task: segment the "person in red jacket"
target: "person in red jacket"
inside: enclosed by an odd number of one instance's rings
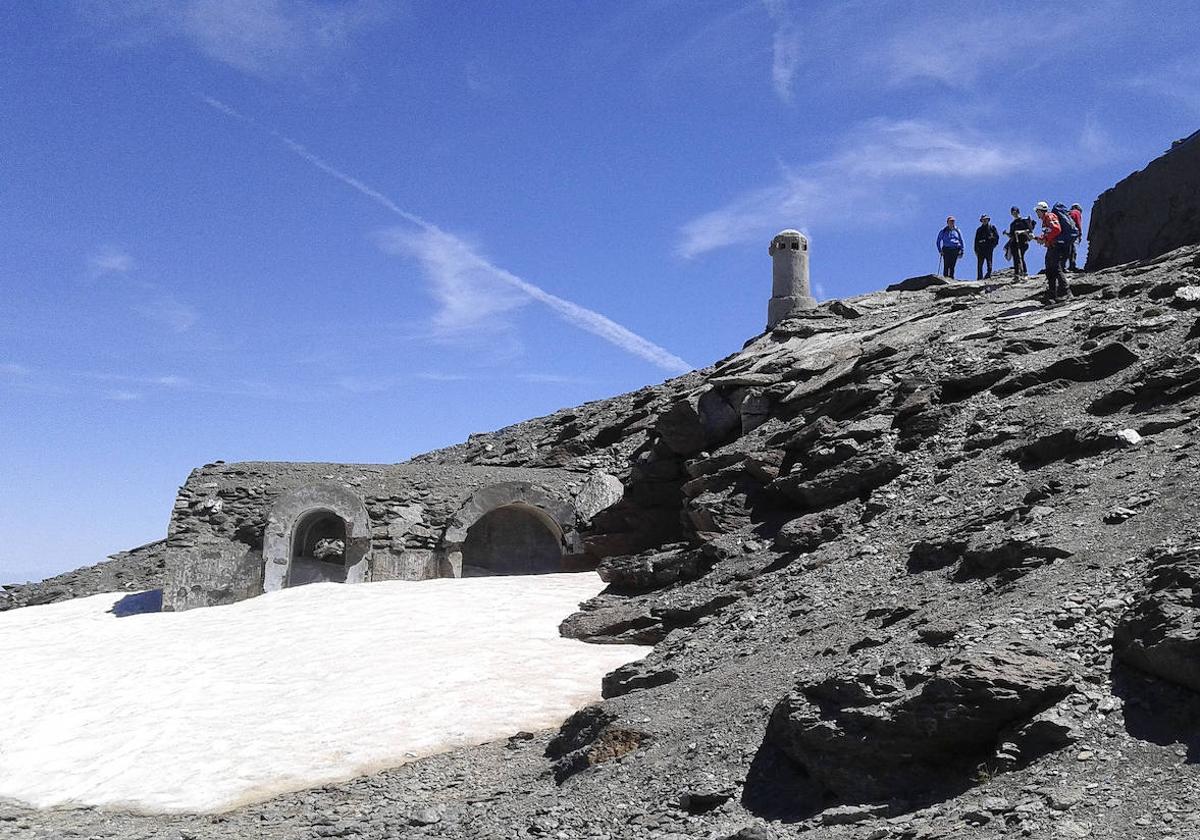
[[[1036,206],[1036,213],[1042,224],[1042,233],[1034,238],[1046,247],[1045,269],[1048,283],[1047,302],[1055,302],[1068,299],[1071,294],[1066,282],[1064,271],[1066,256],[1061,246],[1065,243],[1059,241],[1062,233],[1062,228],[1056,216],[1051,210],[1047,202],[1041,201]]]
[[[1073,203],[1068,213],[1074,221],[1081,239],[1083,235],[1082,210],[1081,205],[1077,203]],[[1078,240],[1071,242],[1069,260],[1069,270],[1076,273],[1080,270],[1077,264],[1077,248]]]

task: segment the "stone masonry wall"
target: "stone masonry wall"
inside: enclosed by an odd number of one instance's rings
[[[610,485],[581,473],[563,470],[435,465],[348,465],[321,463],[219,462],[194,470],[180,490],[173,509],[166,544],[169,566],[163,601],[167,610],[234,602],[262,593],[263,543],[269,510],[281,496],[301,487],[319,484],[339,486],[361,498],[370,522],[370,579],[421,579],[450,574],[441,544],[444,533],[456,522],[456,516],[481,488],[511,483],[543,488],[548,496],[560,500],[581,521],[595,512],[594,487],[607,487],[603,507],[617,500]]]

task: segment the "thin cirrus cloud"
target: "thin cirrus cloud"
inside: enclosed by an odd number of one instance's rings
[[[763,0],[763,4],[775,28],[772,37],[772,82],[776,94],[784,103],[792,100],[794,79],[801,63],[803,38],[798,16],[794,12],[787,0]]]
[[[0,363],[0,377],[11,378],[27,377],[32,373],[31,369],[24,365],[7,361],[6,363]]]
[[[1038,83],[1037,68],[1055,60],[1063,44],[1078,45],[1115,25],[1119,5],[1103,0],[1079,7],[1070,15],[1046,15],[1040,8],[1014,8],[980,14],[905,14],[883,49],[862,58],[861,66],[873,84],[882,78],[890,88],[926,83],[961,92],[968,91],[983,83],[1003,79],[1005,84]]]
[[[125,274],[133,270],[136,266],[135,260],[127,253],[120,249],[110,246],[101,249],[89,257],[87,263],[90,274],[94,277],[117,274]]]
[[[407,227],[385,231],[379,238],[381,247],[390,252],[407,254],[416,258],[424,270],[439,308],[431,324],[434,334],[445,339],[456,337],[476,340],[473,332],[486,322],[492,330],[505,328],[502,317],[530,301],[541,303],[566,322],[664,370],[678,374],[693,369],[686,361],[599,313],[551,293],[484,259],[471,244],[404,209],[377,189],[328,163],[298,142],[264,126],[214,97],[204,96],[200,99],[218,112],[268,132],[300,159],[391,212],[407,223]]]
[[[92,278],[111,278],[116,288],[133,297],[132,311],[146,319],[178,333],[186,332],[200,320],[199,311],[180,300],[158,283],[141,279],[137,261],[125,251],[111,246],[106,246],[87,258],[88,272]]]
[[[851,133],[857,139],[830,157],[805,166],[784,170],[776,183],[746,191],[723,206],[692,219],[682,226],[678,254],[688,259],[716,249],[769,236],[781,219],[793,219],[804,225],[819,214],[837,216],[863,205],[869,196],[877,207],[885,186],[915,178],[940,178],[951,174],[957,178],[988,178],[1012,172],[1034,160],[1034,150],[1024,142],[998,142],[967,131],[949,132],[927,121],[876,119]]]
[[[194,308],[165,293],[159,293],[154,297],[137,304],[133,308],[136,313],[149,320],[167,328],[176,333],[186,332],[198,322],[200,315]]]
[[[169,40],[183,41],[205,57],[252,75],[264,78],[312,74],[350,46],[357,34],[391,18],[391,8],[380,0],[352,0],[335,4],[304,0],[177,0],[171,3],[142,0],[77,0],[76,7],[81,19],[117,47]]]

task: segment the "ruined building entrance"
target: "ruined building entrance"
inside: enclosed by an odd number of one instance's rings
[[[315,510],[305,515],[297,522],[293,532],[291,561],[286,584],[290,587],[317,582],[346,582],[347,575],[346,550],[348,541],[347,524],[341,517],[329,510]]]
[[[563,546],[561,529],[549,515],[531,505],[515,503],[493,509],[479,519],[468,528],[462,547],[462,573],[464,577],[494,575],[521,575],[563,572]]]

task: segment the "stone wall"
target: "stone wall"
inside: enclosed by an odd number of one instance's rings
[[[1093,205],[1088,232],[1087,270],[1094,271],[1138,260],[1152,258],[1184,245],[1200,243],[1200,131],[1177,143],[1167,153],[1152,161],[1142,170],[1132,174],[1101,194]]]
[[[235,602],[285,585],[292,529],[303,513],[326,509],[348,523],[346,555],[354,560],[346,580],[422,579],[461,574],[461,542],[467,528],[491,509],[508,504],[526,504],[551,516],[561,531],[565,554],[582,555],[584,550],[579,531],[594,515],[621,499],[621,482],[603,473],[586,474],[564,470],[407,464],[397,465],[347,465],[318,463],[218,462],[193,471],[179,492],[171,517],[166,545],[168,567],[163,609],[176,610]]]

